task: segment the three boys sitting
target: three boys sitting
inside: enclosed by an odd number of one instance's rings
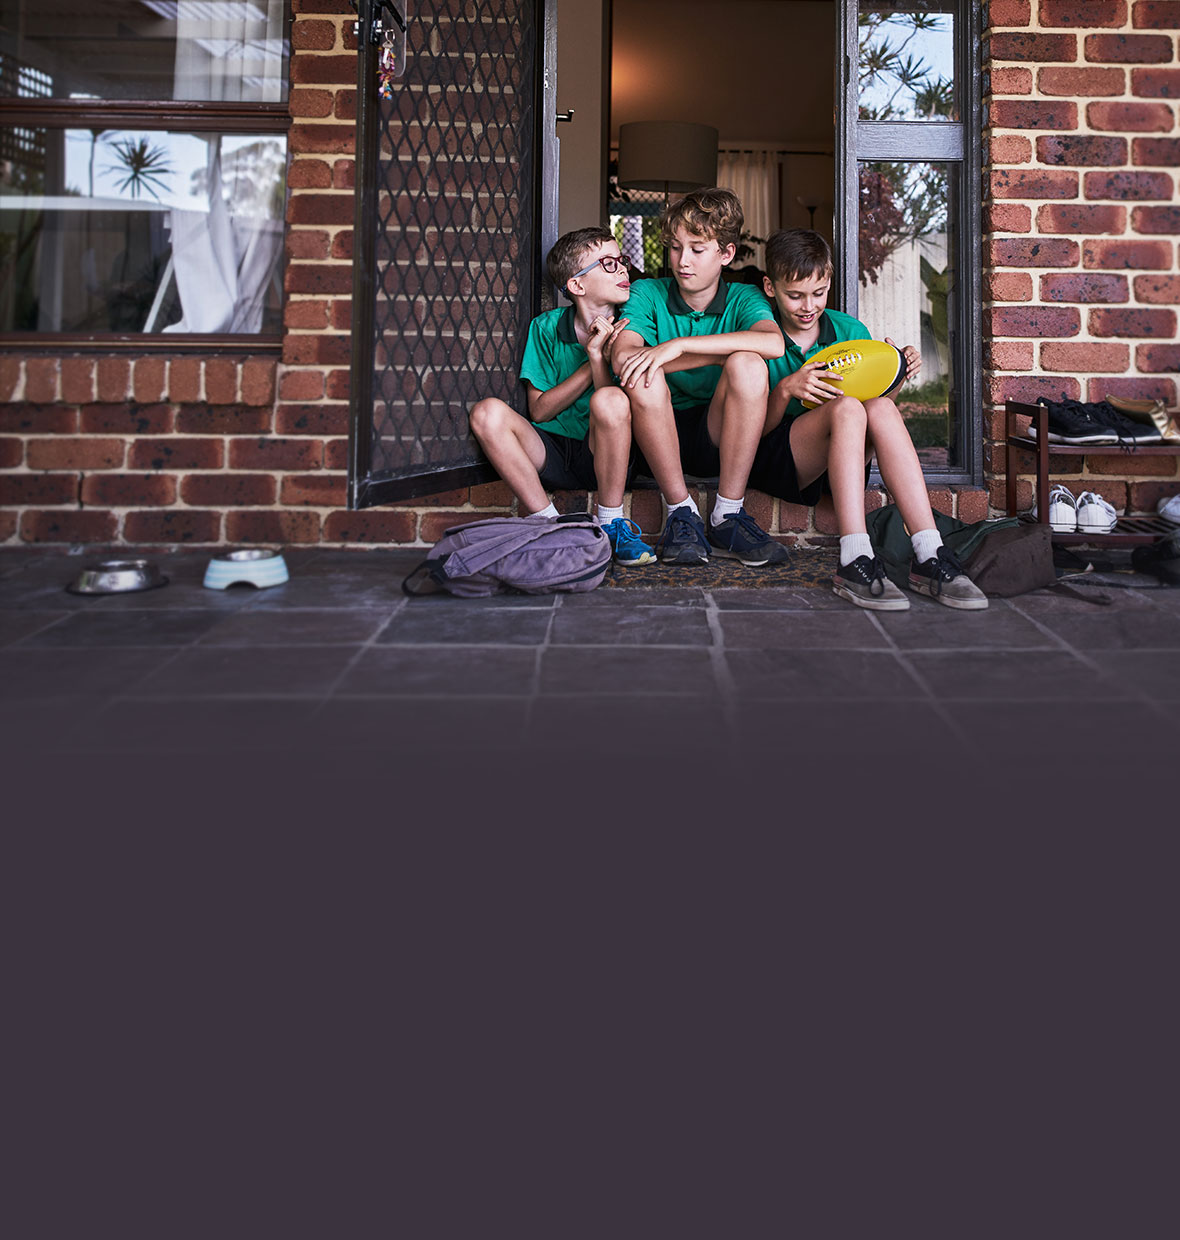
[[[742,506],[747,484],[786,501],[812,507],[826,489],[832,494],[840,536],[840,563],[833,580],[834,592],[861,607],[885,611],[909,608],[908,598],[888,579],[868,537],[863,504],[868,465],[875,451],[881,475],[911,533],[914,551],[909,587],[955,609],[982,609],[988,602],[940,540],[917,455],[891,393],[863,402],[842,394],[838,379],[806,359],[833,341],[869,337],[868,328],[851,316],[825,309],[833,270],[830,250],[820,235],[802,228],[777,232],[767,241],[765,289],[769,302],[751,285],[724,282],[721,272],[733,261],[743,222],[740,202],[730,191],[705,188],[667,207],[660,222],[673,276],[630,282],[614,235],[602,228],[582,229],[559,238],[548,259],[549,276],[574,304],[539,315],[531,324],[520,375],[526,384],[528,419],[497,399],[480,400],[471,411],[472,431],[529,516],[557,516],[545,488],[596,490],[598,519],[622,565],[703,563],[714,553],[754,566],[784,562],[787,551],[762,530]],[[659,488],[666,517],[655,554],[623,512],[623,493],[636,472],[649,473]],[[716,499],[706,527],[685,483],[685,474],[719,477]],[[921,370],[917,349],[905,346],[906,374],[898,387]],[[806,411],[802,399],[821,402]]]

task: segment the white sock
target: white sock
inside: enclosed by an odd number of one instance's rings
[[[695,516],[699,517],[699,511],[690,494],[683,500],[671,505],[669,505],[665,497],[661,493],[661,499],[663,506],[663,514],[666,523],[668,512],[676,508],[684,507],[688,507]]]
[[[840,566],[846,565],[861,557],[866,556],[871,559],[875,556],[871,541],[867,533],[854,533],[840,536]]]
[[[744,502],[744,496],[736,500],[727,499],[718,492],[711,516],[711,523],[714,527],[719,525],[724,519],[740,510]]]
[[[938,529],[933,529],[921,530],[911,536],[911,540],[915,558],[919,564],[936,557],[939,549],[944,543]]]
[[[560,514],[551,500],[545,508],[533,513],[527,514],[530,516],[537,516],[549,518],[556,518]]]
[[[623,506],[613,507],[608,507],[598,503],[596,510],[596,518],[600,525],[605,526],[615,519],[622,518],[624,514]]]

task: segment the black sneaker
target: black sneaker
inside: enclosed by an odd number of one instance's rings
[[[739,560],[743,564],[749,566],[761,566],[786,562],[788,558],[787,550],[763,531],[743,507],[714,526],[710,521],[707,535],[708,541],[718,555]]]
[[[984,609],[988,607],[988,598],[968,577],[963,567],[953,553],[944,545],[938,548],[938,555],[920,564],[916,559],[912,559],[908,580],[909,588],[951,608],[969,610]]]
[[[886,576],[883,564],[879,557],[860,556],[849,564],[839,566],[833,579],[833,592],[862,608],[874,610],[892,611],[909,609],[910,603],[901,590]]]
[[[1117,441],[1122,445],[1129,445],[1158,443],[1163,440],[1163,436],[1154,424],[1147,425],[1135,420],[1113,406],[1110,402],[1105,400],[1085,406],[1097,419],[1117,436]]]
[[[661,562],[679,564],[707,564],[709,557],[709,544],[706,538],[704,526],[699,516],[686,506],[681,506],[669,510],[664,530],[657,544],[657,554]]]
[[[1078,444],[1113,444],[1119,440],[1110,427],[1079,402],[1067,399],[1060,402],[1052,402],[1041,396],[1037,402],[1047,407],[1047,439],[1049,443]],[[1036,439],[1036,426],[1035,421],[1029,428],[1030,437]]]

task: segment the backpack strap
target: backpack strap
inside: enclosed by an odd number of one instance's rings
[[[407,596],[414,597],[443,592],[439,582],[444,574],[442,566],[447,557],[441,558],[426,558],[414,567],[402,582],[402,590]]]

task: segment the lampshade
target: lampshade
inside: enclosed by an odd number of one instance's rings
[[[635,122],[621,125],[619,130],[618,183],[624,188],[685,192],[716,184],[718,130],[708,125],[677,122]]]

